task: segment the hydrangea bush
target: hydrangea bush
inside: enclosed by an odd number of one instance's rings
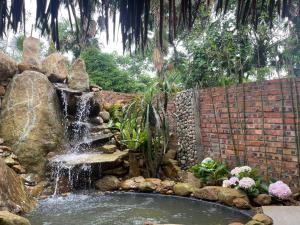
[[[269,189],[268,190],[270,195],[275,196],[273,197],[283,200],[285,200],[292,196],[292,192],[288,185],[281,181],[278,181],[269,185]]]
[[[258,170],[250,167],[246,165],[240,167],[236,167],[229,172],[226,167],[226,166],[210,158],[205,158],[201,163],[194,166],[190,169],[194,174],[197,177],[201,180],[203,184],[210,185],[217,185],[222,184],[223,187],[230,188],[240,189],[246,192],[250,196],[254,197],[261,193],[268,193],[276,199],[281,200],[285,200],[289,198],[292,194],[292,192],[288,185],[281,181],[278,181],[269,185],[269,186],[263,181],[262,177],[258,175]]]

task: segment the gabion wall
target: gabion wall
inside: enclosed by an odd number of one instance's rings
[[[198,155],[196,145],[196,132],[195,127],[196,129],[195,112],[196,107],[195,104],[195,93],[193,89],[191,89],[178,93],[176,97],[176,116],[177,126],[178,148],[178,152],[177,157],[179,161],[182,168],[186,169],[198,162]]]

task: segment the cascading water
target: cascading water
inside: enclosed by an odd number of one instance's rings
[[[72,188],[77,185],[80,180],[84,180],[84,188],[91,188],[91,174],[92,170],[91,165],[87,165],[85,164],[77,166],[68,165],[63,162],[66,158],[70,159],[78,157],[78,153],[81,152],[87,151],[89,147],[89,140],[90,132],[88,120],[89,120],[91,105],[90,103],[94,95],[93,92],[82,93],[81,95],[76,97],[76,112],[73,116],[69,114],[68,109],[69,106],[68,101],[68,95],[62,90],[61,95],[63,109],[65,128],[65,138],[67,154],[63,156],[64,157],[54,161],[52,167],[54,168],[52,174],[52,178],[55,184],[54,187],[54,195],[59,194],[59,183],[62,179],[67,177],[68,181],[68,186]]]
[[[78,101],[77,104],[77,108],[74,122],[73,122],[71,130],[69,137],[69,143],[71,143],[71,147],[70,151],[71,153],[75,153],[86,149],[89,145],[88,141],[90,134],[89,129],[88,118],[89,120],[90,111],[91,105],[90,107],[90,102],[93,97],[93,92],[88,92],[90,93],[84,93],[80,96]],[[85,146],[85,149],[81,149],[84,148]]]

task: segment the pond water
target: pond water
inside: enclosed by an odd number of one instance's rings
[[[147,221],[159,223],[168,223],[190,225],[227,225],[232,222],[239,222],[244,223],[250,218],[245,214],[235,209],[213,203],[172,196],[165,196],[152,194],[118,193],[104,194],[94,193],[92,194],[72,194],[66,197],[55,197],[40,201],[38,208],[27,217],[30,221],[32,225],[142,225]]]

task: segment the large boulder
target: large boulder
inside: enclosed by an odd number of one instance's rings
[[[51,54],[42,61],[42,68],[45,72],[48,78],[51,82],[62,82],[67,78],[68,74],[67,61],[63,55],[59,53],[54,53],[52,54]]]
[[[0,211],[0,224],[3,225],[30,225],[30,224],[29,220],[25,218],[14,214],[7,211]]]
[[[71,70],[71,71],[68,77],[68,87],[75,90],[82,91],[89,91],[89,77],[86,71],[86,67],[84,61],[81,59],[77,59],[73,64]]]
[[[60,144],[63,138],[63,130],[61,110],[56,92],[46,76],[40,73],[32,71],[26,71],[21,74],[15,76],[9,85],[3,100],[3,107],[0,116],[0,134],[5,140],[7,145],[12,146],[13,152],[17,155],[21,165],[25,167],[26,171],[38,174],[44,176],[46,161],[46,156],[48,152],[57,151]]]
[[[12,78],[16,73],[18,69],[17,64],[15,61],[8,56],[2,52],[0,50],[0,81],[7,80],[8,78]]]
[[[1,158],[0,159],[0,210],[7,210],[17,212],[28,212],[32,210],[35,205],[35,201],[26,193],[24,184],[23,183],[21,179],[12,169],[7,166]],[[1,221],[0,219],[0,224],[2,224]]]
[[[32,37],[28,37],[27,39],[26,37],[23,43],[23,59],[21,63],[18,66],[19,71],[22,72],[26,70],[39,71],[41,71],[40,51],[40,40],[36,38]]]

